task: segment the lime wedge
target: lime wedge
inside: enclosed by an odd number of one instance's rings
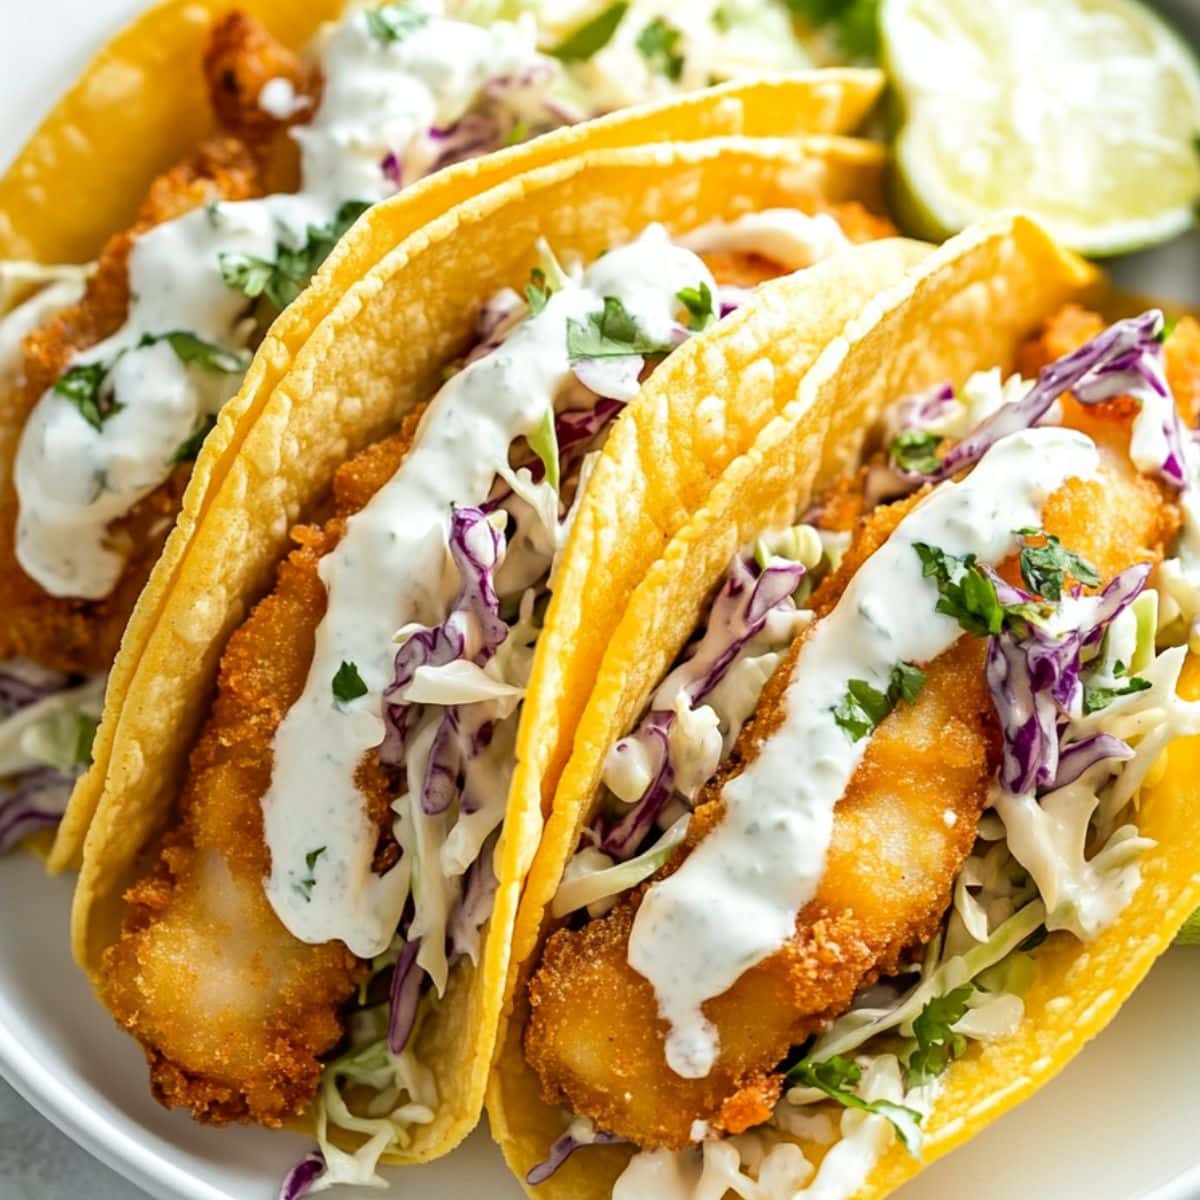
[[[896,205],[900,219],[925,237],[943,238],[993,211],[1020,208],[1036,214],[1067,244],[1093,257],[1122,253],[1167,240],[1190,225],[1200,192],[1200,67],[1185,43],[1159,18],[1134,0],[884,0],[880,18],[885,57],[900,103],[904,120],[896,141]]]

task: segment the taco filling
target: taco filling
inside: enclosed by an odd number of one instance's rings
[[[128,892],[124,934],[104,955],[102,989],[110,1009],[147,1049],[155,1095],[205,1121],[248,1120],[274,1126],[315,1106],[330,1179],[371,1179],[379,1156],[405,1146],[411,1126],[431,1121],[442,1098],[414,1051],[422,1026],[477,961],[495,890],[494,854],[505,816],[517,721],[559,549],[607,428],[656,363],[742,301],[751,285],[889,226],[853,203],[813,215],[775,209],[708,224],[675,241],[658,225],[586,266],[561,267],[547,248],[520,292],[506,288],[479,309],[476,346],[446,369],[447,383],[394,433],[342,464],[333,481],[332,509],[323,523],[298,526],[274,587],[227,643],[212,711],[197,744],[156,868]],[[337,1149],[326,1135],[334,1126],[367,1140],[357,1156]]]
[[[895,402],[873,442],[877,449],[788,529],[767,530],[735,557],[693,637],[635,727],[608,752],[594,819],[565,871],[551,911],[560,922],[529,982],[524,1048],[547,1102],[562,1109],[562,1135],[526,1179],[535,1188],[586,1146],[629,1144],[614,1197],[850,1197],[891,1140],[920,1155],[923,1122],[937,1106],[941,1073],[974,1042],[997,1043],[1017,1030],[1039,945],[1048,938],[1091,941],[1120,915],[1139,884],[1138,793],[1162,772],[1171,740],[1200,731],[1200,706],[1176,694],[1200,602],[1200,454],[1192,431],[1200,406],[1200,327],[1186,319],[1171,331],[1157,311],[1112,325],[1070,306],[1023,347],[1010,379],[996,369]]]
[[[735,74],[753,64],[732,56],[728,71],[714,68],[712,38],[680,33],[647,44],[645,86],[616,95],[593,58],[608,43],[595,32],[562,47],[525,12],[515,21],[470,5],[387,4],[349,6],[345,18],[324,28],[303,58],[277,42],[255,20],[235,10],[215,24],[202,64],[219,133],[152,185],[133,228],[112,236],[83,285],[56,282],[41,289],[0,323],[0,349],[17,346],[15,411],[23,424],[0,500],[0,572],[4,595],[0,659],[9,673],[37,670],[42,687],[57,672],[64,694],[45,712],[74,714],[82,727],[97,714],[71,699],[83,679],[100,692],[133,605],[168,534],[194,461],[222,406],[238,391],[253,351],[274,316],[294,300],[346,230],[365,209],[436,170],[616,107]],[[4,821],[23,811],[31,783],[22,772],[5,785]],[[780,4],[775,15],[733,22],[742,31],[788,19]],[[278,192],[290,156],[298,159],[298,190]],[[58,787],[54,804],[42,788],[41,812],[61,811],[70,787]],[[25,293],[46,277],[23,278],[21,264],[4,264]],[[767,47],[773,38],[739,36],[739,45]]]

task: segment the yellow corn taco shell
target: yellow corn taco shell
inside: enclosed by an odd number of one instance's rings
[[[220,482],[240,444],[240,429],[260,411],[301,345],[342,296],[350,282],[361,278],[401,240],[452,207],[515,176],[578,154],[661,141],[679,143],[722,135],[783,136],[849,130],[861,122],[878,97],[883,77],[875,71],[846,69],[736,82],[657,104],[628,109],[585,124],[561,129],[526,144],[451,167],[404,190],[389,206],[387,221],[361,221],[340,244],[304,294],[281,315],[262,344],[237,397],[228,403],[197,464],[178,524],[164,551],[163,562],[177,563],[212,488]],[[103,50],[29,143],[0,184],[0,257],[53,262],[85,259],[95,254],[109,234],[127,225],[153,175],[186,153],[212,129],[199,63],[212,18],[229,9],[225,0],[171,0],[149,11]],[[95,809],[111,746],[111,730],[106,723],[95,740],[93,768],[78,786],[48,859],[51,871],[78,866],[83,840]],[[108,696],[113,708],[120,704],[139,651],[159,618],[174,571],[164,567],[130,619],[124,653],[109,679]],[[287,43],[300,47],[321,21],[338,15],[343,3],[257,0],[241,5]],[[0,453],[6,463],[14,452],[21,418],[0,377]],[[112,162],[121,165],[111,178],[106,174]]]
[[[810,209],[851,198],[879,206],[882,154],[874,146],[830,137],[783,141],[730,138],[592,153],[521,175],[459,206],[414,232],[407,195],[371,210],[359,224],[364,236],[395,247],[345,292],[300,348],[259,405],[225,417],[200,457],[205,504],[191,506],[146,591],[159,599],[158,617],[128,636],[113,676],[121,688],[119,706],[110,702],[104,777],[88,777],[100,794],[85,842],[72,928],[76,956],[93,977],[117,932],[121,893],[144,850],[168,821],[226,638],[266,586],[286,544],[288,527],[320,499],[336,465],[387,431],[437,388],[441,368],[468,345],[477,308],[500,286],[527,277],[541,236],[561,255],[590,258],[637,235],[652,220],[682,232],[711,220],[777,205]],[[617,425],[602,486],[622,491],[629,508],[624,529],[608,531],[611,552],[603,586],[581,592],[570,573],[560,577],[527,693],[536,702],[519,735],[520,785],[514,788],[495,864],[499,888],[478,971],[458,970],[442,1003],[417,1032],[416,1054],[433,1069],[443,1103],[433,1124],[419,1127],[402,1161],[423,1161],[451,1149],[478,1120],[509,973],[509,944],[521,886],[537,845],[553,774],[563,763],[604,647],[626,597],[721,474],[793,395],[800,371],[879,286],[895,279],[927,249],[897,239],[869,245],[846,272],[833,260],[809,269],[809,316],[798,324],[781,311],[779,334],[791,350],[782,372],[751,362],[737,396],[721,395],[726,356],[711,359],[701,337],[671,355]]]
[[[53,108],[0,182],[0,259],[31,259],[41,262],[83,262],[92,257],[111,233],[130,225],[148,183],[212,132],[213,124],[200,63],[213,20],[235,9],[256,18],[283,44],[302,49],[323,22],[337,18],[347,7],[346,0],[160,0],[123,29],[94,57],[68,93]],[[747,133],[849,132],[859,125],[879,97],[884,77],[874,70],[838,69],[768,79],[747,85],[734,83],[681,101],[702,122],[720,94],[747,98]],[[661,139],[689,138],[690,121],[681,120],[658,129]]]
[[[1020,342],[1062,304],[1097,287],[1089,267],[1060,250],[1037,224],[1017,215],[972,228],[915,266],[903,282],[883,292],[835,338],[803,379],[794,400],[764,431],[750,452],[732,462],[699,511],[679,531],[636,590],[608,644],[554,799],[553,810],[527,880],[514,936],[513,991],[487,1100],[492,1129],[512,1169],[522,1181],[563,1130],[562,1113],[541,1100],[539,1080],[524,1059],[522,1039],[528,1011],[524,987],[548,930],[547,908],[591,811],[606,752],[629,729],[690,634],[733,553],[763,529],[787,522],[846,467],[858,460],[864,435],[894,398],[947,379],[960,386],[977,368],[1011,366]],[[1120,918],[1088,946],[1058,935],[1039,950],[1022,1024],[1013,1036],[972,1050],[950,1066],[926,1129],[924,1162],[944,1154],[1051,1078],[1111,1018],[1200,899],[1200,832],[1193,817],[1200,746],[1194,738],[1173,745],[1163,782],[1143,792],[1138,825],[1156,844],[1143,861],[1141,886]],[[708,354],[730,356],[723,378],[729,388],[747,371],[746,345],[754,346],[769,370],[785,370],[785,348],[773,338],[777,311],[801,313],[808,280],[798,275],[766,284],[743,313],[738,337],[712,339]],[[603,530],[625,522],[621,493],[601,486],[587,495],[562,569],[581,591],[603,586],[609,569]],[[628,1147],[607,1146],[575,1154],[546,1182],[527,1191],[542,1200],[597,1200],[607,1197],[631,1153]],[[855,1200],[881,1198],[921,1167],[898,1143],[887,1151],[854,1193]],[[1189,662],[1185,685],[1200,694],[1200,668]],[[824,1150],[806,1145],[811,1162]]]

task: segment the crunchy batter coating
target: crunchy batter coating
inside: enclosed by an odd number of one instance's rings
[[[229,132],[202,144],[190,158],[154,181],[131,229],[114,235],[105,246],[83,298],[27,338],[24,346],[23,387],[13,395],[0,395],[0,423],[19,429],[42,394],[58,380],[76,354],[116,332],[125,320],[129,302],[128,259],[138,234],[212,201],[249,199],[263,194],[263,167],[260,159],[281,123],[261,110],[247,84],[233,97],[229,81],[281,76],[300,82],[301,75],[295,56],[279,45],[252,19],[234,12],[216,25],[206,60],[215,110]],[[0,465],[0,586],[4,619],[0,623],[0,659],[22,656],[63,672],[99,673],[107,669],[115,654],[129,614],[170,529],[191,469],[186,464],[110,529],[111,543],[129,549],[124,574],[111,594],[99,601],[49,596],[21,570],[14,553],[18,506],[10,461]],[[5,442],[4,451],[9,457],[16,451],[16,438]]]
[[[353,994],[362,967],[339,941],[313,946],[298,942],[275,916],[261,885],[270,863],[263,837],[260,801],[270,782],[273,734],[304,686],[327,596],[316,570],[321,556],[338,542],[348,516],[361,509],[400,466],[417,428],[420,412],[411,414],[398,433],[362,451],[338,470],[333,483],[335,516],[322,527],[302,526],[292,532],[298,546],[281,566],[274,591],[259,603],[225,648],[212,714],[195,748],[180,802],[178,823],[167,836],[154,873],[127,892],[128,913],[122,938],[104,956],[105,999],[119,1021],[142,1042],[151,1066],[152,1087],[162,1103],[187,1107],[195,1118],[209,1122],[250,1121],[274,1125],[305,1110],[320,1080],[320,1059],[341,1037],[340,1011]],[[373,753],[360,762],[356,780],[380,833],[374,868],[385,871],[399,851],[390,834],[390,802],[403,788]],[[745,255],[724,262],[721,276],[747,268]]]
[[[846,1009],[857,990],[896,970],[906,952],[930,940],[951,900],[953,881],[973,843],[998,747],[998,734],[984,676],[985,643],[966,637],[926,668],[926,683],[914,703],[899,705],[876,729],[862,763],[837,806],[826,868],[815,897],[798,915],[795,935],[783,949],[745,973],[729,991],[703,1005],[705,1014],[720,1032],[720,1055],[710,1075],[700,1080],[682,1079],[666,1067],[664,1032],[652,986],[627,963],[628,939],[645,887],[622,899],[606,917],[553,934],[529,986],[531,1014],[525,1035],[525,1055],[540,1077],[544,1097],[643,1147],[685,1147],[698,1119],[715,1131],[736,1133],[768,1119],[782,1087],[778,1067],[789,1051]],[[1053,496],[1043,512],[1044,528],[1090,559],[1105,579],[1139,560],[1156,560],[1178,527],[1179,511],[1156,482],[1139,474],[1127,458],[1133,406],[1122,399],[1089,411],[1067,399],[1064,419],[1096,439],[1101,453],[1101,478],[1091,482],[1071,481]],[[722,818],[721,788],[750,762],[783,718],[783,693],[804,640],[802,634],[763,691],[755,715],[743,730],[729,759],[702,791],[686,845],[663,872],[668,875]],[[921,494],[866,516],[840,569],[818,589],[812,604],[820,617],[830,612],[852,577]],[[1100,318],[1067,308],[1023,352],[1021,366],[1029,374],[1100,332]],[[1200,327],[1183,322],[1167,344],[1172,378],[1184,414],[1196,412]],[[1017,579],[1015,559],[1002,570]],[[844,482],[836,507],[846,507]]]
[[[416,414],[397,433],[342,465],[334,480],[335,516],[322,527],[302,526],[292,531],[297,547],[280,566],[276,586],[231,638],[222,660],[217,699],[205,729],[194,750],[180,803],[180,824],[167,836],[156,870],[126,894],[128,909],[123,937],[104,955],[105,1000],[119,1021],[141,1041],[149,1058],[153,1091],[163,1104],[186,1106],[196,1118],[215,1123],[253,1121],[274,1126],[306,1109],[320,1080],[320,1057],[342,1037],[339,1013],[361,977],[361,965],[339,941],[311,946],[297,941],[276,918],[261,884],[271,865],[263,837],[260,801],[271,779],[273,734],[303,689],[327,595],[317,573],[319,559],[339,541],[346,517],[361,508],[401,464],[416,426]],[[383,826],[394,787],[377,762],[359,772],[373,818]]]
[[[626,962],[628,938],[643,889],[579,932],[559,931],[549,940],[542,965],[530,983],[531,1018],[524,1045],[550,1103],[561,1103],[645,1147],[684,1146],[697,1119],[716,1131],[737,1132],[768,1119],[782,1087],[776,1067],[789,1051],[847,1007],[855,992],[882,973],[895,972],[906,948],[929,939],[941,921],[956,873],[970,850],[990,779],[991,711],[983,674],[983,644],[965,640],[929,667],[918,704],[899,706],[878,728],[851,785],[838,804],[826,869],[816,897],[798,916],[796,936],[779,952],[744,974],[730,990],[703,1007],[720,1032],[721,1056],[706,1079],[682,1079],[665,1067],[663,1031],[652,986]],[[728,761],[703,791],[679,862],[722,818],[721,788],[749,764],[784,718],[783,694],[804,638],[799,639],[772,678]],[[855,558],[819,592],[818,612],[831,608],[854,572],[895,526],[907,505],[897,505],[869,517],[854,548]]]
[[[218,21],[210,37],[203,64],[211,106],[220,126],[262,155],[268,155],[283,125],[311,120],[317,81],[306,72],[298,56],[279,42],[255,19],[240,11],[232,11]],[[297,100],[294,112],[286,118],[274,115],[259,103],[264,87],[269,81],[279,79],[290,85]]]

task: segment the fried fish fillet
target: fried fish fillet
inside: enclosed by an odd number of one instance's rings
[[[999,746],[996,722],[985,684],[983,641],[965,637],[926,668],[926,682],[913,704],[901,704],[878,726],[857,772],[837,805],[825,872],[813,900],[798,914],[795,935],[782,949],[744,974],[729,991],[702,1006],[720,1035],[720,1056],[707,1078],[683,1080],[666,1066],[663,1023],[652,987],[627,961],[628,940],[645,887],[620,901],[608,916],[552,935],[529,986],[531,1014],[525,1035],[525,1055],[540,1077],[544,1097],[643,1147],[680,1147],[690,1144],[694,1121],[731,1134],[767,1120],[782,1088],[779,1065],[789,1051],[846,1009],[857,990],[896,970],[906,952],[930,940],[951,900],[953,881],[973,843]],[[1044,507],[1044,528],[1092,561],[1106,580],[1135,561],[1156,559],[1178,527],[1179,511],[1157,482],[1141,475],[1127,459],[1132,405],[1120,399],[1092,410],[1066,401],[1065,420],[1096,438],[1101,454],[1100,478],[1064,484]],[[783,718],[783,694],[804,639],[802,634],[764,690],[754,717],[742,731],[730,759],[702,791],[685,846],[663,873],[673,871],[724,815],[720,789],[749,763]],[[813,596],[818,616],[827,615],[856,571],[920,496],[867,515],[843,565]],[[1100,332],[1069,310],[1022,357],[1030,371]],[[1173,377],[1184,413],[1194,411],[1196,329],[1187,329],[1174,351]],[[1003,568],[1015,580],[1015,560]]]
[[[269,867],[260,803],[270,781],[273,739],[280,722],[304,686],[327,596],[316,570],[321,556],[337,544],[348,516],[361,509],[398,469],[415,434],[419,413],[414,413],[398,433],[370,447],[340,467],[334,481],[335,516],[322,527],[302,526],[293,532],[297,547],[280,567],[274,591],[259,603],[225,648],[212,714],[192,754],[175,827],[166,837],[155,871],[128,891],[124,934],[104,955],[104,997],[119,1022],[140,1040],[149,1058],[153,1091],[164,1104],[187,1107],[195,1118],[214,1123],[245,1120],[273,1126],[304,1111],[318,1086],[321,1055],[332,1049],[341,1036],[340,1014],[362,976],[362,967],[341,942],[301,944],[278,920],[262,889]],[[355,779],[380,832],[374,866],[380,873],[395,862],[399,849],[390,835],[390,803],[404,789],[373,753],[363,757]],[[719,278],[761,269],[743,255],[724,260]]]
[[[333,1048],[343,1032],[338,1014],[360,980],[363,968],[340,941],[311,946],[295,939],[277,919],[262,886],[271,862],[263,837],[260,801],[270,782],[274,731],[305,685],[318,625],[326,609],[326,591],[317,573],[320,557],[338,543],[347,517],[362,507],[395,472],[407,451],[418,420],[414,414],[398,433],[364,451],[338,469],[334,483],[335,515],[322,526],[300,526],[292,532],[296,547],[278,569],[276,584],[230,640],[222,660],[216,702],[191,758],[176,828],[167,836],[155,872],[128,891],[124,935],[104,954],[104,999],[118,1020],[141,1041],[149,1058],[153,1091],[164,1104],[186,1106],[196,1118],[215,1123],[249,1120],[272,1126],[306,1109],[320,1078],[319,1056]],[[375,760],[358,773],[372,819],[383,830],[396,786]]]
[[[133,227],[108,239],[82,299],[30,335],[23,346],[23,386],[17,393],[0,395],[0,420],[7,428],[20,428],[43,393],[68,369],[75,355],[116,332],[125,321],[129,302],[128,259],[138,235],[210,202],[245,200],[263,195],[263,162],[271,126],[277,131],[282,123],[264,113],[248,95],[249,84],[269,73],[302,83],[299,62],[251,19],[234,12],[215,26],[207,59],[214,106],[228,131],[201,145],[190,158],[153,181]],[[50,596],[20,568],[15,551],[18,502],[9,460],[0,471],[0,595],[4,613],[0,626],[0,659],[23,657],[64,672],[94,674],[106,670],[114,657],[129,614],[170,529],[191,469],[183,464],[156,490],[110,528],[111,543],[129,550],[125,570],[113,591],[100,601]],[[4,449],[15,454],[15,438]]]

